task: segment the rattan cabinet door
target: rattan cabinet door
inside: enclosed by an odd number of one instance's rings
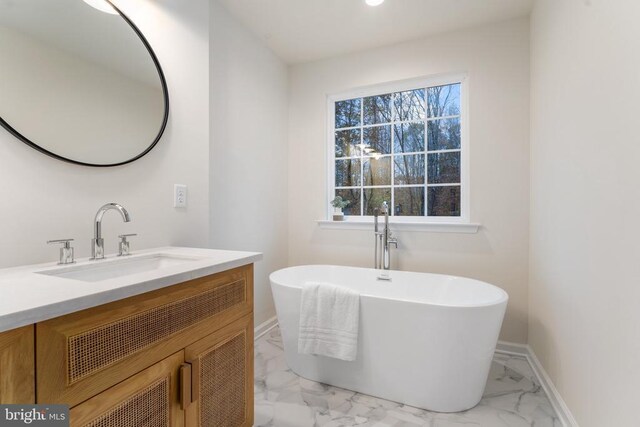
[[[186,410],[187,427],[246,427],[253,426],[253,315],[249,315],[204,338],[185,349],[185,358],[192,366],[192,403]]]
[[[180,406],[179,397],[179,372],[184,360],[184,352],[181,351],[88,400],[71,409],[70,414],[70,425],[74,427],[184,427],[185,415]]]

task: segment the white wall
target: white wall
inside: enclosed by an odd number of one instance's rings
[[[115,252],[117,248],[117,234],[124,231],[140,233],[133,241],[133,248],[138,249],[165,245],[206,246],[208,242],[209,177],[208,172],[209,140],[208,115],[209,111],[208,0],[179,1],[175,0],[117,0],[117,4],[138,25],[153,47],[166,73],[171,99],[171,114],[166,133],[157,147],[144,158],[130,165],[104,169],[80,167],[51,159],[20,142],[4,130],[0,128],[0,192],[2,203],[0,211],[0,267],[57,260],[58,250],[45,244],[46,239],[74,237],[78,256],[89,256],[93,217],[97,209],[105,202],[119,202],[129,209],[134,221],[125,225],[113,212],[104,218],[104,231],[107,252]],[[173,183],[189,184],[189,208],[181,211],[172,208]]]
[[[255,265],[255,323],[259,324],[275,315],[268,277],[271,272],[286,266],[288,257],[287,230],[288,213],[287,206],[287,81],[287,66],[246,29],[236,22],[216,0],[211,2],[211,129],[212,141],[210,157],[211,169],[211,240],[213,247],[264,252],[264,260]]]
[[[328,230],[319,228],[314,221],[325,218],[326,188],[326,95],[362,86],[441,73],[468,72],[470,87],[471,220],[484,225],[478,234],[442,234],[418,232],[398,233],[400,248],[394,261],[396,268],[468,276],[488,281],[505,289],[511,296],[501,338],[512,341],[527,342],[528,223],[529,207],[529,30],[527,18],[489,26],[442,35],[427,39],[292,67],[290,79],[289,154],[289,260],[292,265],[311,263],[334,263],[359,266],[372,266],[374,240],[372,231]]]
[[[638,425],[638,385],[640,381],[640,266],[640,233],[637,227],[640,210],[638,193],[640,148],[637,128],[640,91],[640,3],[626,0],[559,1],[555,0],[537,0],[532,18],[531,191],[530,343],[581,426],[586,427]]]

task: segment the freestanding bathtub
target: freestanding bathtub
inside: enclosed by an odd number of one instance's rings
[[[378,280],[382,270],[336,266],[313,265],[288,268],[274,272],[270,277],[287,363],[294,372],[304,378],[433,411],[444,412],[459,412],[476,406],[483,394],[508,299],[507,293],[498,287],[476,280],[451,276],[397,271],[388,271],[391,281]],[[297,352],[298,329],[300,314],[301,287],[308,282],[330,283],[350,288],[360,292],[360,326],[357,359],[351,363],[322,356],[302,355]]]

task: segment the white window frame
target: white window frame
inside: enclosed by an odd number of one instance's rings
[[[327,96],[328,113],[327,130],[327,193],[325,199],[326,219],[318,221],[319,225],[325,228],[341,228],[366,229],[373,221],[373,216],[345,216],[345,221],[331,221],[333,210],[330,201],[335,193],[335,106],[336,102],[352,99],[438,86],[460,83],[461,158],[460,183],[461,189],[460,216],[443,216],[439,217],[419,216],[390,216],[390,223],[401,229],[414,230],[465,232],[476,232],[480,224],[470,223],[470,163],[468,77],[466,73],[456,73],[423,77],[380,84],[359,88]],[[427,136],[425,131],[425,147]],[[425,184],[425,197],[427,185]],[[425,204],[425,214],[427,208]]]

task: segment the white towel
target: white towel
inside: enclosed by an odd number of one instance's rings
[[[349,289],[325,283],[306,283],[303,287],[302,292],[299,330],[298,353],[303,354],[310,354],[327,356],[347,361],[352,361],[356,360],[357,350],[359,319],[359,294]]]

